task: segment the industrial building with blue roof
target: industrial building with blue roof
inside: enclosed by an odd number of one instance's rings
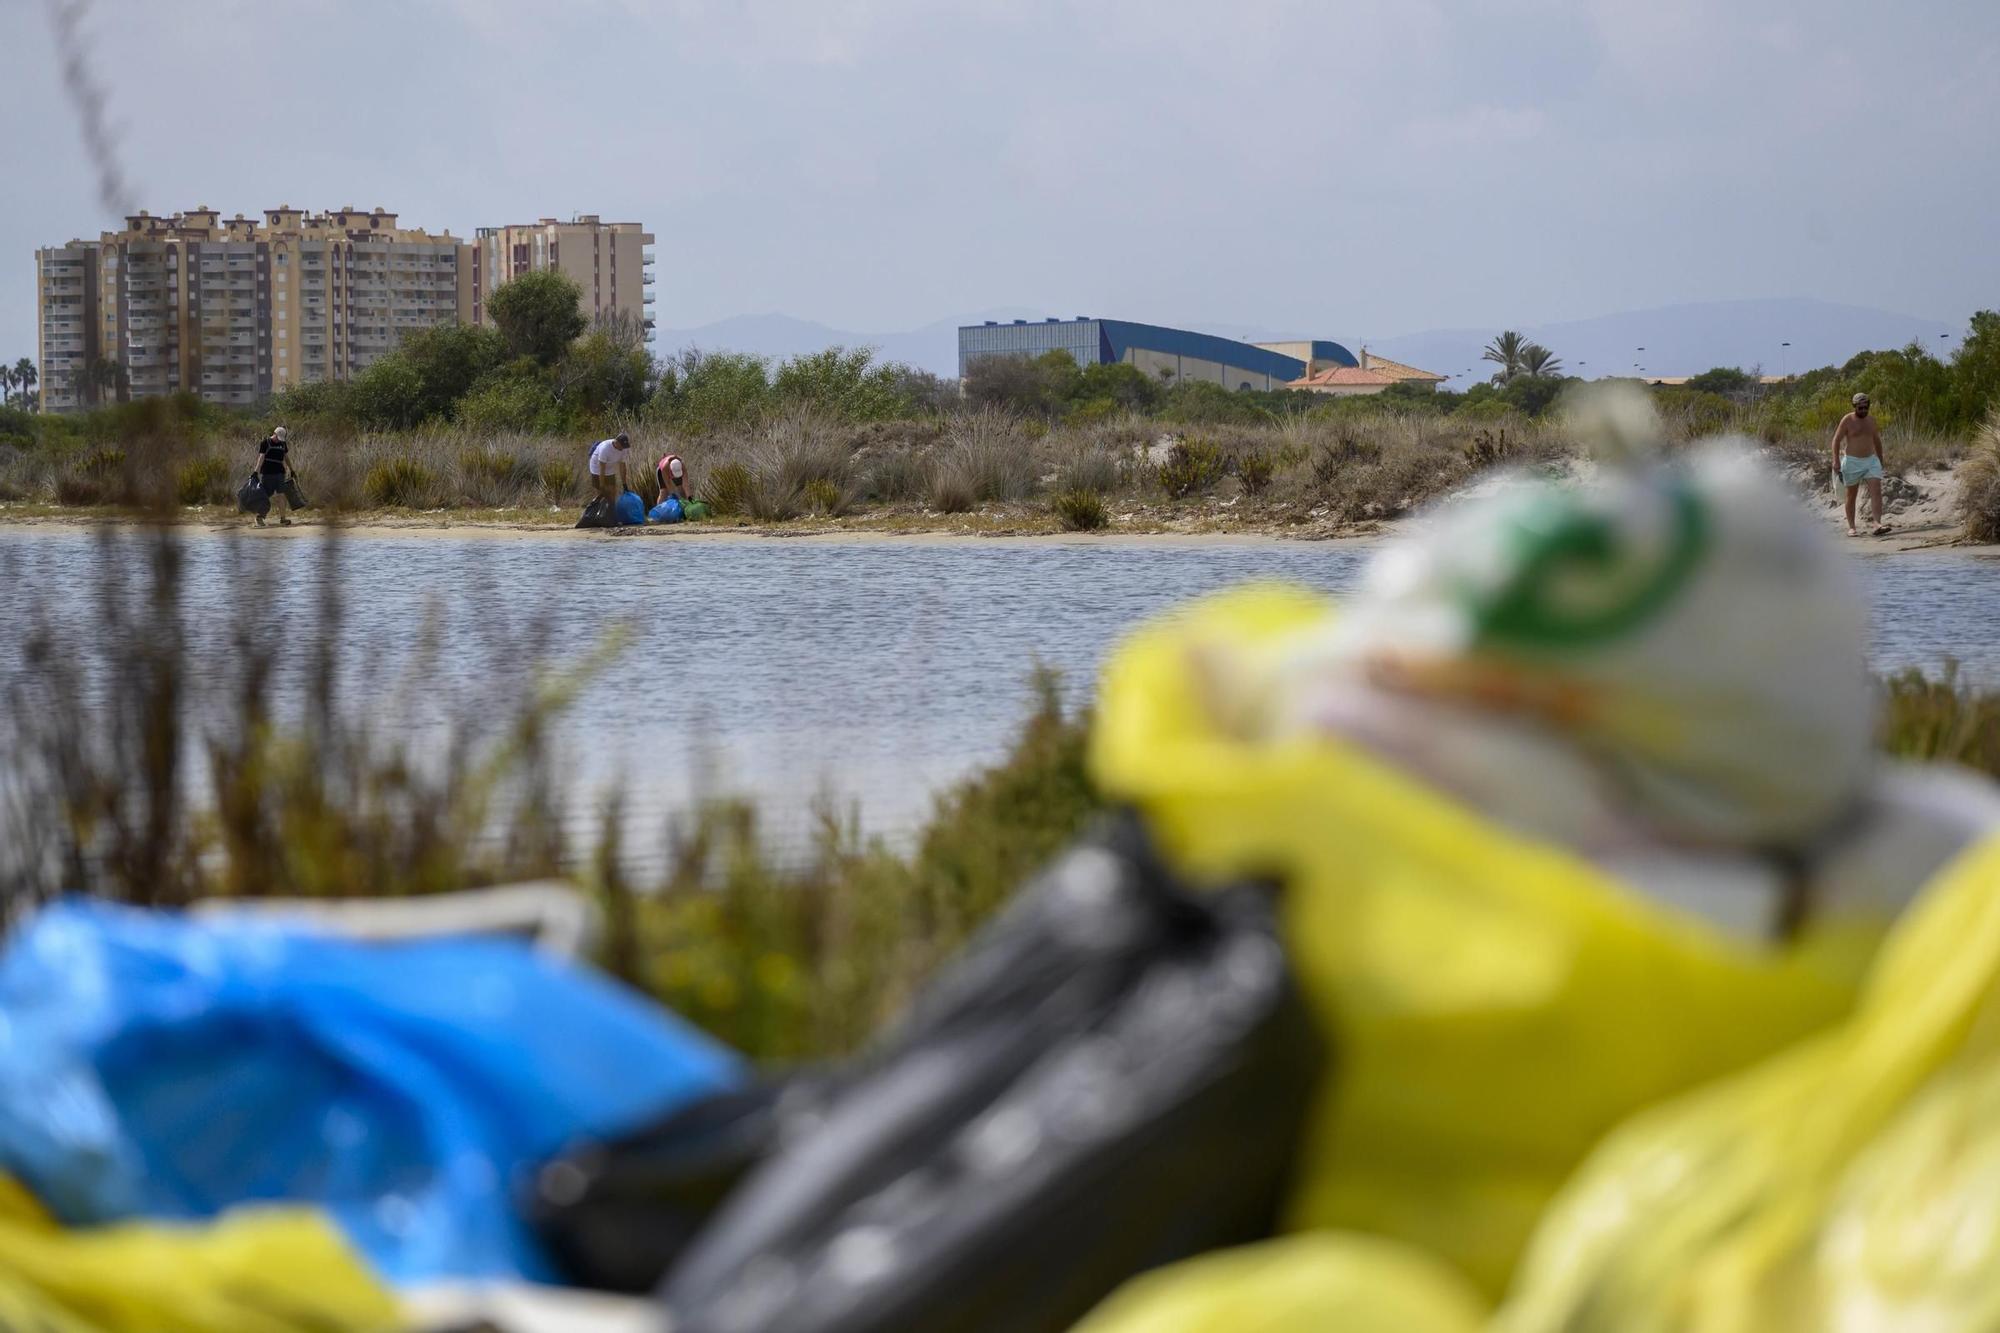
[[[1039,356],[1055,350],[1065,351],[1080,365],[1129,363],[1151,376],[1177,382],[1203,381],[1218,383],[1232,390],[1277,389],[1333,366],[1355,367],[1359,360],[1341,344],[1320,339],[1256,344],[1184,330],[1127,321],[1078,317],[1070,319],[1017,320],[959,327],[958,370],[962,379],[973,361],[990,356]]]

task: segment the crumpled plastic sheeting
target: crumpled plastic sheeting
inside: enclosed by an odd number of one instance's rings
[[[553,1278],[553,1268],[511,1204],[518,1177],[576,1137],[616,1134],[742,1079],[737,1059],[692,1028],[598,975],[539,955],[522,941],[470,938],[363,944],[272,920],[181,916],[77,900],[49,906],[23,925],[0,957],[0,1161],[69,1225],[132,1217],[205,1218],[243,1201],[289,1200],[323,1205],[382,1272],[398,1282],[439,1276]]]
[[[56,1333],[369,1333],[401,1326],[398,1304],[324,1216],[303,1208],[240,1209],[209,1225],[129,1223],[87,1231],[63,1231],[10,1179],[0,1178],[0,1328]]]
[[[1853,1021],[1750,1072],[1644,1115],[1611,1137],[1565,1190],[1539,1230],[1500,1325],[1508,1333],[1575,1331],[1742,1333],[1765,1329],[1921,1329],[1931,1333],[1970,1333],[2000,1326],[2000,839],[1992,839],[1948,868],[1886,945]]]

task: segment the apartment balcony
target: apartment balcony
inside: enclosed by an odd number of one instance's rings
[[[645,286],[650,286],[655,284],[656,280],[656,276],[650,272],[646,272],[642,274],[641,283]]]

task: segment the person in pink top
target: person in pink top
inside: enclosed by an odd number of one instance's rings
[[[659,502],[670,496],[676,496],[685,507],[690,498],[687,488],[685,467],[681,458],[677,455],[669,453],[663,456],[656,466],[656,473],[659,483]]]

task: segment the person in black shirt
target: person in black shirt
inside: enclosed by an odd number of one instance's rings
[[[287,428],[280,424],[259,446],[259,483],[266,495],[274,501],[285,496],[285,484],[291,473],[289,458],[289,436]],[[287,513],[279,519],[280,526],[288,526],[292,523],[289,514],[290,505],[287,499]],[[265,526],[265,518],[260,513],[256,520],[258,526]]]

